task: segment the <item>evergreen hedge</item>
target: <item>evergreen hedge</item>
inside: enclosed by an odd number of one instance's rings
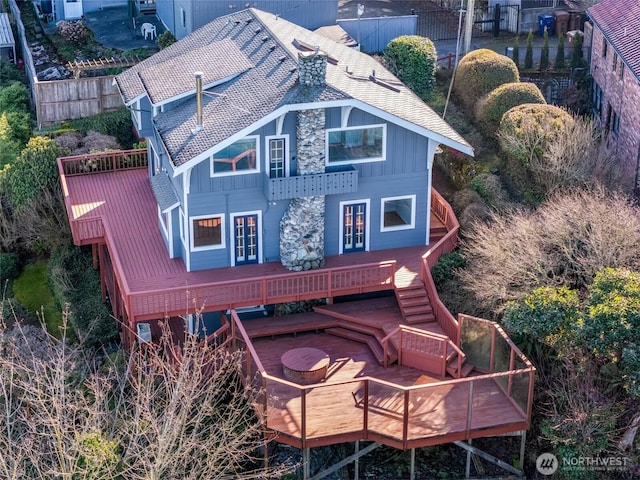
[[[428,96],[435,85],[435,75],[437,60],[437,53],[433,42],[428,38],[415,35],[404,35],[391,40],[384,51],[385,65],[413,91],[418,95],[422,97]]]
[[[471,52],[463,57],[458,66],[454,83],[454,93],[468,111],[473,112],[476,103],[479,99],[499,86],[506,83],[519,82],[518,68],[510,58],[487,49],[480,49]]]
[[[497,129],[504,114],[513,107],[524,104],[547,104],[539,88],[535,84],[527,82],[515,82],[501,85],[484,96],[476,105],[476,118],[488,131],[493,132]]]

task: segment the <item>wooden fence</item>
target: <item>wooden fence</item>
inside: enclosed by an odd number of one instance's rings
[[[37,128],[69,120],[81,118],[119,109],[125,107],[117,87],[113,83],[114,76],[107,76],[49,81],[39,81],[18,6],[14,0],[9,0],[10,10],[15,19],[28,81],[31,88],[32,97],[36,112]]]

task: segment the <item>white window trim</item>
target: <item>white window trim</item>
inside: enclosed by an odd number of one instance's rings
[[[370,125],[363,125],[340,128],[334,128],[326,129],[325,138],[325,166],[349,165],[353,164],[362,163],[380,162],[386,160],[387,125],[388,124],[374,124]],[[335,131],[362,130],[372,128],[377,128],[382,126],[382,156],[363,159],[359,159],[336,162],[329,162],[329,134]]]
[[[159,205],[157,208],[159,221],[161,228],[163,234],[168,244],[169,257],[174,259],[174,254],[172,219],[172,211],[174,207],[169,208],[164,211],[161,210]],[[163,214],[167,214],[167,224],[165,224]]]
[[[285,146],[284,157],[285,155],[284,162],[285,177],[290,177],[290,165],[289,142],[290,137],[289,134],[283,134],[277,135],[265,136],[265,172],[270,176],[270,151],[269,144],[270,140],[279,139],[284,139]]]
[[[258,234],[258,265],[263,263],[262,233],[262,211],[258,210],[254,211],[234,212],[229,214],[229,231],[232,232],[230,237],[235,235],[234,223],[235,217],[240,216],[253,215],[257,215],[257,224],[256,226]],[[231,247],[229,248],[230,252],[230,265],[235,267],[235,238],[230,238]]]
[[[196,252],[221,249],[226,249],[226,223],[225,214],[221,213],[216,213],[212,214],[193,216],[189,216],[189,234],[190,252]],[[219,216],[221,220],[221,245],[216,245],[202,246],[198,247],[194,246],[194,236],[193,221],[203,219],[214,218]]]
[[[261,152],[260,135],[250,135],[243,138],[239,140],[255,139],[256,151],[256,168],[252,170],[245,170],[233,172],[214,173],[214,157],[215,153],[211,155],[209,159],[210,167],[210,177],[218,177],[231,176],[253,174],[260,173],[261,169]]]
[[[371,213],[370,204],[370,199],[356,199],[339,202],[338,218],[339,220],[339,254],[344,254],[344,236],[343,211],[345,205],[361,203],[365,203],[366,207],[365,218],[365,252],[370,251],[370,211]]]
[[[183,246],[185,250],[187,249],[186,245],[185,224],[185,213],[183,209],[184,208],[179,208],[179,222],[180,236],[182,243]]]
[[[407,195],[381,198],[380,225],[380,232],[389,232],[394,231],[415,229],[416,207],[416,195],[414,194],[412,195]],[[385,202],[390,201],[399,200],[403,200],[406,199],[411,199],[411,219],[410,224],[400,225],[388,227],[384,227]]]

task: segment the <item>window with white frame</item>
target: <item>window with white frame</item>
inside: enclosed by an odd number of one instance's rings
[[[390,197],[381,199],[381,231],[391,231],[409,229],[415,228],[415,213],[416,195],[407,195],[409,196]]]
[[[258,153],[258,136],[244,138],[232,144],[213,155],[211,166],[211,171],[212,175],[229,175],[249,173],[255,173],[259,171]]]
[[[281,137],[266,137],[267,151],[266,153],[267,157],[267,161],[269,172],[269,178],[282,178],[287,176],[287,147],[288,139],[285,136]]]
[[[160,207],[158,205],[158,214],[160,221],[160,223],[163,229],[165,236],[168,240],[169,237],[170,225],[170,212],[168,211],[161,211]]]
[[[179,220],[180,236],[184,244],[185,240],[185,215],[184,211],[181,207],[179,210]]]
[[[224,218],[223,214],[190,217],[191,225],[190,236],[191,250],[194,251],[225,248]]]
[[[327,129],[327,148],[326,161],[327,165],[346,164],[373,161],[380,161],[385,159],[386,134],[386,125],[373,125],[375,126],[357,127],[350,127],[342,129]]]

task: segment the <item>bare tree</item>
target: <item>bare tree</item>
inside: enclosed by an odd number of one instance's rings
[[[0,329],[0,477],[10,480],[28,478],[74,479],[210,479],[277,478],[281,472],[264,467],[260,453],[264,443],[262,419],[257,417],[251,403],[256,393],[245,387],[240,378],[240,353],[211,348],[189,335],[179,350],[170,345],[167,332],[161,345],[137,348],[127,356],[115,356],[122,361],[98,360],[79,346],[52,338],[41,328],[16,325],[12,330]]]
[[[513,210],[503,215],[494,212],[488,222],[476,222],[466,234],[463,246],[468,266],[457,274],[466,290],[472,293],[486,311],[500,312],[506,301],[517,299],[537,287],[566,285],[578,289],[588,285],[598,271],[606,267],[626,267],[633,270],[640,270],[640,209],[622,194],[608,192],[602,187],[589,189],[555,193],[536,210]]]

